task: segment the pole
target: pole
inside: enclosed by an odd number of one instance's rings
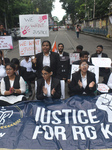
[[[95,18],[95,0],[94,1],[93,12],[93,18]]]

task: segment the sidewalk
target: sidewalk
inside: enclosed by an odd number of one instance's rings
[[[112,41],[112,38],[108,38],[102,35],[94,34],[86,32],[81,31],[80,35],[81,34],[90,35],[91,36],[104,39],[110,41]]]

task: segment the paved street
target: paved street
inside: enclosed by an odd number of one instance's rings
[[[73,52],[76,46],[80,44],[83,45],[84,49],[85,50],[89,51],[90,54],[94,53],[96,49],[96,46],[100,44],[102,44],[104,47],[104,52],[107,53],[110,58],[112,58],[112,41],[110,41],[103,39],[87,35],[81,34],[80,33],[80,38],[78,39],[77,40],[76,35],[74,31],[68,30],[70,31],[64,30],[61,30],[57,31],[50,31],[50,36],[45,38],[41,38],[42,42],[44,40],[49,40],[53,44],[54,41],[56,41],[57,46],[59,42],[62,42],[63,43],[65,47],[64,49],[69,53]],[[7,54],[7,58],[8,56],[11,60],[14,56],[15,57],[19,58],[19,52],[18,41],[14,41],[13,44],[14,42],[14,48],[13,50],[9,50]]]
[[[86,49],[90,54],[95,53],[96,47],[98,45],[103,45],[104,47],[104,52],[108,54],[108,55],[112,60],[112,41],[110,41],[97,37],[99,38],[91,36],[90,35],[80,34],[80,38],[78,39],[77,40],[76,35],[74,31],[68,30],[70,31],[64,30],[60,30],[58,31],[50,31],[50,36],[46,38],[41,38],[42,42],[44,40],[49,40],[53,45],[53,43],[55,40],[57,45],[59,45],[57,44],[61,42],[63,43],[65,47],[64,48],[65,51],[69,53],[72,53],[76,47],[76,46],[80,44],[83,45],[85,51]],[[13,50],[9,50],[7,54],[7,58],[8,57],[11,59],[15,57],[21,59],[19,55],[19,52],[18,41],[14,41],[13,44],[14,42],[14,48]],[[67,84],[66,86],[66,98],[68,98],[69,97],[67,91]]]

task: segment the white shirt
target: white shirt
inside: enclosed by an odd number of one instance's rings
[[[102,58],[102,53],[100,54],[98,54],[98,58]]]
[[[20,77],[20,81],[19,79],[21,93],[25,93],[26,89],[26,85],[25,82],[22,77]],[[1,93],[3,96],[6,90],[5,85],[4,78],[2,78],[1,83]],[[9,79],[11,87],[13,87],[14,81],[10,80]]]
[[[83,88],[85,89],[87,85],[87,74],[84,78],[81,74]]]
[[[43,53],[43,68],[45,66],[49,66],[50,68],[50,51],[49,53],[46,57]]]
[[[6,73],[5,66],[4,65],[0,65],[0,81],[1,83],[1,79],[7,75]]]
[[[28,61],[27,62],[24,58],[21,62],[20,65],[26,68],[28,72],[33,71],[34,72],[33,68],[32,70],[32,64],[31,59],[30,57]]]
[[[111,90],[112,88],[112,73],[111,73],[108,80],[107,84]]]
[[[46,80],[45,83],[45,88],[47,88],[47,97],[51,97],[51,78],[50,80],[50,84],[47,84]]]

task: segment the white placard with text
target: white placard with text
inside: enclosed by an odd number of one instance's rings
[[[80,58],[79,53],[71,53],[69,54],[70,60],[70,64],[71,64],[75,61],[80,60]]]
[[[92,64],[96,65],[94,66],[102,67],[106,67],[110,68],[111,66],[111,59],[109,58],[102,58],[104,57],[101,58],[95,57],[90,58],[92,59]]]
[[[13,47],[12,36],[0,36],[0,49],[13,49]]]
[[[48,14],[37,14],[39,15],[33,14],[35,15],[19,15],[19,21],[20,25],[21,37],[48,37],[49,35],[49,29],[48,18]]]
[[[19,40],[19,52],[20,56],[29,56],[34,55],[34,40],[32,39],[30,40]],[[35,39],[35,46],[36,54],[41,52],[41,39]]]

